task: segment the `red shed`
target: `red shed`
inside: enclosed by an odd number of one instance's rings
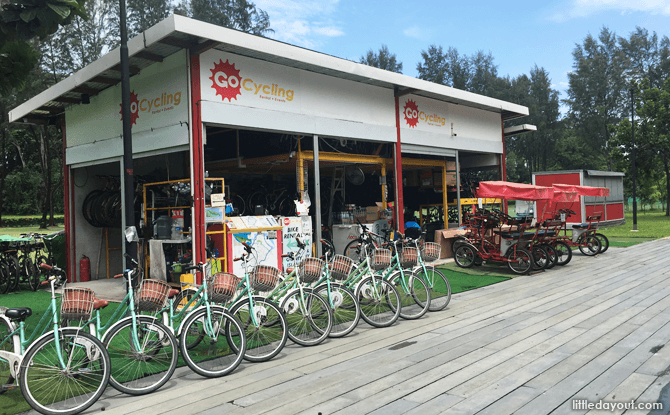
[[[559,203],[558,208],[566,208],[574,210],[578,215],[570,217],[568,225],[584,222],[585,218],[590,215],[601,214],[601,225],[619,225],[625,223],[624,210],[623,178],[625,173],[619,172],[588,170],[570,170],[566,171],[559,171],[537,172],[533,173],[533,184],[540,186],[551,186],[555,184],[562,184],[598,187],[605,187],[610,189],[609,196],[601,197],[581,196],[579,206],[575,203]],[[545,212],[544,202],[539,201],[537,205],[536,213],[546,216],[550,212]]]

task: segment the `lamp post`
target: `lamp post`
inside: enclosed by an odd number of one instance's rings
[[[634,130],[634,89],[632,86],[630,90],[631,100],[631,128],[632,150],[631,159],[632,157],[632,175],[633,197],[633,227],[632,231],[638,231],[637,226],[637,211],[636,188],[636,152]]]
[[[123,158],[124,192],[125,202],[123,208],[125,215],[125,223],[127,227],[135,225],[134,204],[134,175],[133,156],[131,126],[130,92],[129,77],[129,58],[127,42],[126,11],[126,5],[125,0],[119,0],[120,8],[120,26],[121,44],[120,51],[122,102],[123,144]],[[133,258],[137,258],[137,246],[135,242],[128,242],[126,239],[126,253]],[[130,259],[126,259],[126,269],[132,269],[133,265]]]

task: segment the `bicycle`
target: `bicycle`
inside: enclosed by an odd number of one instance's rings
[[[64,230],[49,234],[34,234],[37,244],[35,254],[35,264],[40,264],[45,263],[49,265],[55,265],[56,261],[54,255],[53,241],[58,237],[65,234]],[[47,275],[46,270],[40,267],[38,269],[40,272],[40,280]]]
[[[249,273],[248,268],[248,259],[253,250],[251,245],[244,243],[245,254],[233,261],[244,261],[245,275],[236,288],[238,295],[232,301],[230,311],[242,324],[246,337],[246,350],[243,356],[247,361],[260,362],[269,360],[276,356],[284,347],[288,338],[288,324],[285,316],[278,305],[272,301],[256,293],[271,291],[277,286],[280,272],[277,268],[265,265],[258,265]],[[238,334],[227,326],[225,331],[227,336]],[[230,347],[237,352],[237,345],[229,338]]]
[[[20,272],[18,256],[16,249],[14,248],[15,242],[4,241],[0,243],[0,294],[4,294],[14,289],[18,282],[20,276]]]
[[[195,289],[190,286],[171,299],[169,307],[159,310],[165,324],[174,332],[174,322],[181,321],[176,332],[179,339],[181,353],[188,366],[195,372],[204,377],[214,378],[229,374],[239,366],[246,351],[246,335],[241,323],[227,308],[218,304],[225,304],[231,299],[235,292],[240,279],[229,273],[217,273],[213,276],[207,275],[207,268],[211,269],[211,262],[194,266],[184,267],[182,271],[197,270],[204,276],[202,285]]]
[[[25,320],[32,315],[32,310],[26,307],[5,309],[4,314],[0,314],[0,385],[0,393],[18,386],[29,405],[39,413],[51,415],[66,415],[75,414],[85,410],[95,403],[103,393],[109,381],[111,370],[111,362],[106,348],[100,340],[79,328],[65,327],[59,326],[58,309],[55,290],[64,280],[52,275],[44,282],[49,284],[51,289],[51,302],[41,319],[27,339],[25,329]],[[90,316],[93,304],[92,290],[66,288],[61,303],[60,314],[83,317]],[[47,329],[51,323],[53,329]]]
[[[288,326],[288,336],[294,343],[304,346],[314,346],[324,341],[329,335],[333,325],[333,318],[330,304],[321,296],[316,294],[313,289],[305,286],[319,280],[326,266],[323,260],[316,258],[305,258],[298,268],[291,268],[287,269],[288,274],[283,277],[277,287],[269,293],[267,297],[279,303],[280,309],[285,313]],[[305,245],[296,238],[300,250],[305,250]],[[293,252],[283,256],[295,259]]]
[[[94,313],[86,318],[66,315],[62,319],[70,325],[87,328],[90,334],[100,339],[108,350],[112,367],[109,382],[118,391],[132,395],[142,395],[150,393],[160,388],[169,380],[177,366],[178,354],[178,342],[169,329],[153,316],[139,314],[140,311],[151,311],[163,306],[168,294],[169,286],[161,281],[155,280],[142,280],[136,296],[134,281],[141,281],[140,271],[136,268],[114,276],[115,279],[123,277],[127,285],[127,294],[106,323],[102,325],[100,312],[110,303],[104,300],[95,300],[93,306]],[[41,267],[64,273],[59,267],[42,264]],[[137,262],[127,254],[124,255],[137,267]]]
[[[363,252],[366,250],[371,253],[373,249],[379,248],[379,245],[389,241],[389,235],[393,232],[389,229],[382,229],[383,236],[377,234],[368,230],[366,225],[362,224],[357,218],[356,222],[361,228],[361,232],[357,239],[350,241],[346,246],[344,250],[343,255],[352,259],[357,264],[363,263],[364,256]]]

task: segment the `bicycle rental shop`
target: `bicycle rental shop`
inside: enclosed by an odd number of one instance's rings
[[[308,255],[319,255],[321,237],[332,239],[340,252],[360,231],[359,221],[374,229],[393,228],[403,231],[406,220],[424,224],[429,240],[441,231],[458,226],[467,193],[460,184],[461,171],[490,170],[504,181],[504,136],[534,130],[534,126],[524,125],[503,129],[504,121],[529,115],[526,107],[367,66],[269,39],[174,15],[129,40],[132,136],[134,167],[136,224],[145,240],[140,248],[148,276],[177,283],[181,278],[179,263],[204,262],[208,251],[217,257],[217,266],[229,272],[240,272],[232,258],[240,255],[243,241],[255,244],[261,264],[288,266],[281,254],[297,250],[296,237],[308,242]],[[9,112],[10,122],[59,124],[64,138],[64,177],[67,271],[75,282],[81,279],[78,261],[85,255],[91,262],[91,279],[103,279],[122,272],[124,247],[123,188],[123,159],[119,49],[115,50]]]

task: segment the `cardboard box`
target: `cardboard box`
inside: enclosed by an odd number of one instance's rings
[[[369,206],[371,207],[366,207],[366,222],[372,222],[376,221],[379,217],[379,208],[376,206]]]

